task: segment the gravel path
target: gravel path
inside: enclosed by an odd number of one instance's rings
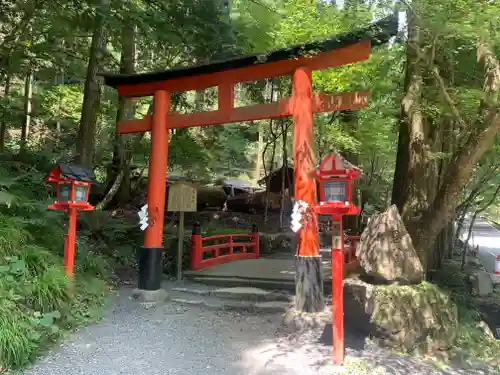
[[[111,305],[104,319],[99,323],[85,328],[77,332],[31,369],[24,372],[25,375],[179,375],[296,375],[357,374],[398,375],[402,374],[423,375],[475,375],[496,373],[471,370],[438,370],[434,367],[408,357],[397,357],[373,345],[348,339],[346,365],[342,370],[331,366],[331,347],[317,342],[321,332],[315,332],[295,338],[277,333],[280,318],[278,314],[256,315],[205,309],[201,307],[172,304],[148,308],[130,299],[131,288],[123,288]]]

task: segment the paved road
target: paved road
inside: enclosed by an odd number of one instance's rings
[[[244,375],[306,375],[357,374],[401,375],[410,373],[414,375],[465,375],[494,374],[488,372],[472,370],[456,370],[438,371],[435,367],[409,357],[399,357],[368,343],[347,337],[347,361],[343,372],[331,365],[331,343],[327,345],[318,340],[323,330],[294,338],[277,332],[280,320],[279,314],[257,315],[204,309],[194,306],[185,307],[174,303],[147,309],[129,298],[131,290],[125,287],[110,305],[108,313],[100,323],[87,327],[76,333],[31,369],[26,371],[25,375]]]
[[[472,248],[478,247],[479,252],[478,257],[485,268],[487,272],[494,273],[498,270],[499,271],[500,262],[497,262],[497,257],[500,256],[500,229],[484,219],[476,219],[473,226],[469,243]],[[466,240],[468,236],[468,232],[471,220],[471,217],[465,219],[463,227],[460,236],[460,240]]]

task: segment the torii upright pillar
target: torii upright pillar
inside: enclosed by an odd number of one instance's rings
[[[295,174],[294,179],[294,199],[306,202],[310,207],[315,207],[317,203],[316,182],[309,172],[316,167],[315,159],[313,129],[313,109],[312,74],[309,68],[302,67],[295,70],[292,79],[292,98],[293,134],[293,149]],[[296,263],[296,288],[295,309],[300,312],[321,312],[324,308],[322,266],[321,258],[319,252],[317,215],[313,211],[310,220],[306,221],[303,227],[297,234]]]
[[[140,250],[139,289],[155,291],[160,289],[163,250],[162,235],[165,200],[166,171],[169,129],[226,124],[292,116],[294,124],[295,198],[304,201],[312,207],[316,205],[316,183],[308,173],[314,168],[313,113],[360,109],[368,105],[368,93],[362,92],[329,94],[319,93],[312,95],[311,72],[363,61],[369,58],[372,47],[385,43],[398,32],[398,18],[392,15],[356,31],[330,37],[324,40],[281,49],[265,54],[265,58],[260,54],[202,65],[165,71],[130,75],[103,74],[107,85],[116,88],[121,97],[142,97],[154,95],[154,113],[143,118],[119,122],[117,126],[117,133],[124,134],[151,131],[151,158],[149,167],[148,200],[149,225],[145,235],[144,247]],[[300,312],[317,312],[323,309],[323,286],[317,232],[317,218],[315,214],[302,228],[298,236],[297,251],[296,310]],[[284,98],[276,102],[234,108],[234,86],[242,82],[256,81],[293,74],[293,93],[291,98]],[[218,109],[191,113],[177,113],[169,110],[169,94],[204,89],[218,86]]]
[[[147,189],[148,205],[148,221],[149,225],[146,229],[144,240],[144,246],[139,249],[139,273],[138,290],[155,291],[160,290],[163,271],[163,228],[164,220],[165,200],[168,148],[168,131],[167,122],[170,105],[170,94],[164,90],[159,90],[154,93],[154,98],[153,115],[151,133],[151,147],[148,174],[148,185]]]

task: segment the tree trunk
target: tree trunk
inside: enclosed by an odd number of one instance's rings
[[[100,204],[104,208],[112,201],[114,196],[118,197],[118,205],[129,201],[131,192],[130,179],[130,165],[134,147],[142,140],[143,134],[137,134],[132,136],[135,141],[130,141],[130,136],[115,133],[113,156],[112,166],[108,174],[108,192]],[[135,73],[136,48],[135,37],[135,26],[127,24],[122,28],[122,50],[120,64],[120,74],[131,74]],[[135,104],[132,98],[119,98],[116,120],[121,121],[133,119],[135,115]]]
[[[406,54],[406,68],[404,84],[405,89],[401,105],[401,113],[397,155],[393,186],[392,201],[398,208],[406,225],[411,217],[419,207],[419,200],[425,192],[425,179],[422,178],[424,158],[424,121],[420,107],[423,88],[422,63],[415,50],[410,45],[421,46],[421,33],[417,18],[411,11],[407,11],[408,23],[408,42]]]
[[[112,200],[119,190],[123,180],[124,174],[124,170],[122,169],[118,174],[115,179],[112,186],[111,187],[108,191],[105,196],[100,203],[96,205],[95,210],[102,210],[106,208],[106,207]]]
[[[446,158],[442,157],[439,161],[439,179],[436,194],[442,186],[445,172],[449,165],[449,156],[454,150],[455,145],[454,128],[455,123],[452,119],[446,118],[444,122],[444,126],[442,127],[441,140],[441,150],[442,154],[447,156]],[[440,235],[441,239],[439,243],[439,264],[434,268],[441,269],[442,261],[445,258],[451,259],[453,252],[453,221],[454,217],[444,228]],[[435,199],[435,194],[432,198]]]
[[[258,140],[257,149],[256,162],[254,172],[254,180],[255,182],[259,181],[261,177],[262,159],[262,154],[264,146],[263,130],[263,126],[259,121],[258,130]]]
[[[427,162],[427,175],[429,176],[427,179],[427,201],[432,202],[441,186],[444,172],[446,166],[444,158],[433,158]],[[431,128],[428,144],[432,147],[432,153],[437,153],[446,154],[449,147],[447,146],[451,140],[446,137],[446,131],[451,125],[449,119],[445,117],[444,121],[435,121],[428,126]],[[428,254],[427,273],[432,271],[433,273],[441,268],[443,256],[445,253],[445,227],[439,234],[433,250],[430,250],[432,254]]]
[[[105,20],[103,14],[107,13],[105,11],[108,6],[108,0],[101,0],[99,5],[100,9],[96,9],[91,47],[89,52],[90,56],[87,68],[87,74],[84,89],[84,96],[81,116],[76,143],[76,159],[79,164],[90,167],[92,164],[94,152],[94,145],[96,126],[100,105],[100,101],[102,82],[97,75],[102,57],[106,46],[105,29]]]
[[[271,157],[270,159],[268,171],[266,172],[265,163],[265,154],[270,143],[269,139],[262,153],[262,158],[264,169],[267,174],[266,180],[267,178],[266,185],[265,199],[264,206],[264,222],[266,223],[268,218],[269,208],[269,202],[271,182],[272,174],[274,166],[274,162],[276,151],[276,137],[273,133],[272,129],[273,125],[273,119],[269,119],[269,125],[271,136],[273,136]]]
[[[276,153],[276,147],[277,137],[273,130],[273,121],[272,117],[269,121],[269,132],[272,137],[272,150],[271,159],[269,165],[269,169],[267,172],[267,178],[265,198],[264,215],[264,223],[267,223],[269,210],[270,185],[272,174],[274,167],[274,161]],[[265,88],[269,90],[269,97],[268,101],[272,102],[274,98],[275,90],[274,81],[269,81]],[[269,139],[262,153],[262,159],[264,167],[265,173],[265,154],[269,145]]]
[[[409,74],[408,86],[402,101],[403,118],[407,121],[407,132],[409,141],[407,152],[408,156],[407,173],[407,195],[401,213],[407,225],[413,217],[419,214],[428,205],[428,182],[427,178],[430,177],[426,153],[429,153],[426,134],[425,123],[421,109],[421,99],[423,91],[422,66],[421,61],[411,47],[408,47],[407,56],[407,74]],[[420,37],[420,27],[414,18],[409,24],[409,43],[420,46],[421,42]]]
[[[287,179],[288,179],[288,165],[287,142],[287,138],[288,126],[282,118],[281,120],[282,142],[282,172],[280,205],[280,229],[284,229],[284,219],[286,202],[286,198],[285,193],[287,185],[289,186]]]
[[[408,10],[408,31],[407,64],[405,80],[405,92],[402,102],[402,113],[398,150],[396,169],[392,200],[397,206],[400,211],[404,222],[414,242],[415,247],[423,263],[424,268],[427,272],[432,262],[432,252],[433,246],[426,246],[421,248],[415,244],[415,238],[420,235],[414,222],[419,219],[428,208],[436,193],[437,171],[435,163],[431,163],[429,156],[433,148],[433,141],[436,137],[429,131],[422,112],[421,103],[424,88],[423,71],[424,60],[419,54],[423,42],[418,17]],[[433,243],[440,232],[434,234]],[[418,7],[418,3],[413,4]]]
[[[472,236],[472,231],[477,217],[477,213],[474,213],[471,219],[468,230],[467,235],[467,237],[463,243],[461,258],[461,270],[463,271],[465,266],[467,254],[467,250],[469,249],[469,243]],[[472,247],[474,247],[474,242],[473,240]]]
[[[23,125],[21,129],[20,150],[20,156],[26,153],[27,142],[27,138],[29,134],[30,126],[31,122],[32,100],[32,88],[33,72],[30,70],[26,75],[25,79],[24,92],[24,118]]]
[[[7,125],[6,116],[7,109],[8,105],[7,105],[9,96],[10,92],[11,82],[11,75],[9,71],[6,76],[6,79],[4,88],[4,92],[5,106],[3,109],[0,120],[0,152],[4,153],[5,147],[5,141]]]
[[[199,89],[201,90],[196,90],[195,95],[195,111],[197,112],[202,111],[204,110],[205,102],[205,95],[206,89]]]
[[[58,115],[56,119],[55,128],[55,137],[53,138],[54,144],[52,149],[58,149],[59,147],[62,133],[60,113],[63,102],[63,97],[61,96],[59,101],[58,110]],[[59,85],[64,85],[65,81],[65,71],[63,66],[60,66],[57,70],[56,74],[54,78],[54,85],[58,86]],[[65,45],[65,41],[63,39],[58,42],[58,48],[64,51]]]
[[[6,35],[2,35],[2,39],[0,41],[0,72],[6,71],[10,64],[11,57],[14,50],[17,46],[22,37],[26,35],[34,18],[35,12],[44,12],[43,8],[47,2],[43,0],[28,1],[25,6],[22,7],[24,12],[21,18],[15,27]]]
[[[438,234],[454,216],[462,190],[470,179],[476,165],[486,151],[490,149],[500,129],[500,116],[498,112],[500,87],[500,64],[487,43],[479,43],[477,49],[477,59],[484,66],[485,78],[483,89],[484,94],[480,104],[476,121],[468,127],[469,134],[461,147],[454,152],[449,166],[445,174],[442,185],[434,201],[414,225],[415,230],[412,239],[416,248],[422,250],[432,248]]]
[[[408,190],[408,180],[407,176],[408,168],[408,151],[409,139],[408,124],[402,117],[399,122],[399,133],[394,176],[393,181],[393,188],[392,192],[391,203],[395,205],[400,213],[403,211],[403,207],[407,198]],[[406,74],[408,77],[408,69]]]

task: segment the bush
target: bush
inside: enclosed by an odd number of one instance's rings
[[[143,237],[143,233],[139,228],[136,221],[129,223],[124,217],[115,215],[112,212],[100,211],[81,213],[78,218],[79,220],[79,233],[88,240],[88,245],[97,250],[115,263],[125,266],[134,267],[136,264],[136,250],[141,244]]]
[[[65,221],[64,214],[47,211],[49,190],[43,185],[43,175],[35,172],[21,174],[17,177],[11,177],[13,168],[23,170],[22,164],[9,165],[12,170],[7,170],[0,160],[0,190],[2,197],[9,196],[9,201],[2,201],[0,207],[0,372],[24,366],[64,332],[76,326],[97,318],[104,301],[106,285],[103,279],[110,274],[109,266],[103,257],[93,252],[86,237],[78,236],[76,268],[73,292],[69,292],[67,279],[64,272],[62,259]]]
[[[36,238],[30,233],[17,220],[7,221],[5,215],[0,214],[0,333],[0,368],[9,368],[22,366],[35,357],[42,348],[59,337],[62,332],[97,316],[96,309],[102,305],[105,287],[104,282],[96,278],[92,274],[101,273],[105,263],[96,256],[91,257],[92,261],[79,257],[77,274],[74,281],[75,289],[72,295],[68,293],[68,283],[58,251],[53,252],[44,247],[33,244]]]

